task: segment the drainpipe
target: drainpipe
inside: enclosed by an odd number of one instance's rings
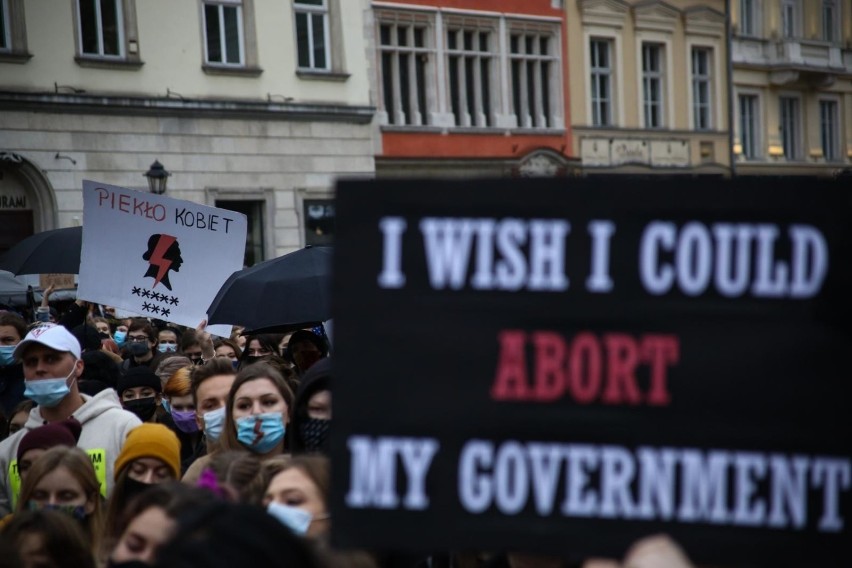
[[[731,0],[725,0],[725,26],[727,58],[727,97],[728,101],[727,105],[728,109],[727,116],[728,121],[729,159],[730,176],[733,180],[737,175],[736,168],[736,157],[734,151],[734,139],[735,135],[734,124],[734,95],[733,72],[733,60],[732,47],[733,43],[732,32]]]

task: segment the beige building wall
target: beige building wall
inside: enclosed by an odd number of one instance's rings
[[[256,211],[253,243],[260,260],[294,251],[312,240],[304,201],[329,201],[337,178],[374,176],[375,133],[367,72],[366,0],[328,0],[330,68],[318,71],[298,68],[292,1],[242,0],[243,64],[231,66],[205,64],[202,1],[120,0],[124,18],[123,57],[80,57],[77,21],[77,0],[9,0],[12,26],[25,30],[25,41],[0,54],[0,194],[22,198],[5,201],[32,211],[33,231],[81,224],[83,178],[148,191],[144,172],[158,159],[171,173],[167,196],[213,205],[220,201],[240,202]],[[23,219],[21,212],[0,208],[0,217]]]
[[[370,128],[355,124],[259,119],[229,119],[141,116],[12,111],[0,113],[0,148],[26,160],[45,177],[40,191],[51,191],[56,204],[55,216],[49,216],[35,230],[79,225],[83,222],[82,181],[86,179],[147,191],[147,182],[143,174],[156,159],[172,173],[166,195],[213,206],[217,200],[262,202],[263,245],[265,258],[273,258],[305,245],[303,206],[304,199],[330,199],[336,178],[372,176],[372,141]],[[16,164],[8,162],[0,186],[3,194],[29,193],[31,204],[39,198],[32,194],[36,188],[21,181]]]
[[[581,158],[584,171],[590,173],[676,173],[727,174],[729,169],[729,149],[724,0],[625,1],[621,0],[570,0],[565,4],[568,11],[568,54],[574,153]],[[656,81],[660,86],[661,98],[657,108],[657,123],[645,119],[645,86],[643,68],[643,45],[656,45]],[[695,125],[692,49],[703,50],[707,69],[704,81],[709,116],[703,115],[704,124]],[[600,41],[607,45],[606,78],[596,80],[593,59],[600,63]],[[610,105],[607,113],[601,112],[601,81],[609,81]],[[655,64],[649,62],[646,67],[651,71]]]
[[[734,148],[737,172],[743,174],[801,175],[834,175],[852,164],[852,2],[836,0],[731,0],[733,39],[732,45],[735,130]]]
[[[242,0],[247,71],[204,68],[204,38],[202,4],[201,0],[124,0],[123,5],[132,9],[135,15],[135,32],[139,64],[93,66],[89,63],[75,63],[75,53],[78,40],[74,23],[77,17],[76,0],[24,0],[28,49],[34,56],[20,67],[3,66],[0,81],[3,85],[33,91],[53,90],[53,82],[92,92],[167,97],[167,89],[186,98],[247,99],[267,99],[268,94],[281,103],[286,96],[295,101],[359,105],[369,105],[366,48],[363,31],[364,3],[359,0],[331,0],[331,24],[338,27],[332,33],[335,59],[334,70],[349,76],[328,78],[297,76],[295,28],[292,1]],[[125,37],[125,45],[134,41]]]

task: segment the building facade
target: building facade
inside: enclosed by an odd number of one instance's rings
[[[565,46],[566,38],[565,15],[561,0],[396,0],[392,2],[372,1],[370,38],[376,53],[370,61],[379,130],[379,146],[376,156],[376,176],[464,176],[565,175],[576,170],[577,162],[571,152]]]
[[[582,159],[584,174],[618,173],[659,174],[728,175],[730,168],[725,1],[721,0],[641,0],[569,0],[566,5],[568,25],[573,153]]]
[[[367,0],[199,0],[176,2],[165,0],[0,0],[0,252],[32,232],[82,224],[82,182],[83,178],[146,191],[145,173],[156,159],[171,173],[166,195],[243,212],[249,216],[248,264],[327,240],[333,186],[337,177],[374,175],[374,133],[365,37]]]
[[[810,175],[833,175],[852,164],[852,0],[731,0],[733,85],[735,106],[735,150],[737,174]]]

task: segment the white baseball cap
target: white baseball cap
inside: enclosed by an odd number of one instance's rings
[[[62,352],[70,352],[76,359],[80,359],[81,355],[81,347],[79,342],[75,336],[62,325],[41,325],[31,330],[21,342],[17,345],[13,355],[16,360],[20,360],[27,346],[34,343],[40,344],[51,349]]]

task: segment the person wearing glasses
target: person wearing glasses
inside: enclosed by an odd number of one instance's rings
[[[142,317],[133,320],[127,329],[126,345],[128,356],[121,365],[122,373],[126,373],[129,369],[140,366],[146,366],[154,372],[166,354],[160,353],[157,348],[158,342],[157,336],[152,325]]]

